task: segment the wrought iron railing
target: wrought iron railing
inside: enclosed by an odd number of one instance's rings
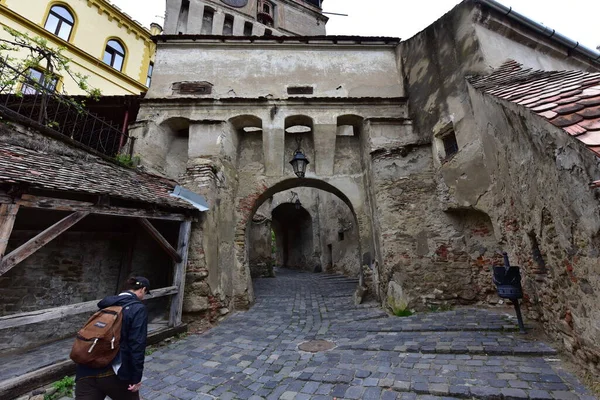
[[[9,64],[6,59],[0,59],[0,75],[4,82],[10,81],[15,83],[0,87],[0,115],[7,119],[26,123],[35,128],[49,129],[108,156],[113,157],[120,153],[131,154],[133,141],[128,138],[127,134],[122,132],[119,126],[86,110],[84,104],[66,96],[58,93],[43,82],[32,79],[26,72],[19,71]]]

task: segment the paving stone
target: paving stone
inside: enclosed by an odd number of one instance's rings
[[[576,379],[558,368],[559,363],[546,362],[541,354],[554,354],[554,350],[542,342],[529,340],[505,331],[504,326],[516,328],[514,319],[484,309],[466,308],[446,312],[417,314],[404,318],[389,317],[374,303],[354,305],[351,298],[358,280],[324,274],[303,273],[277,269],[275,278],[254,281],[256,302],[250,311],[231,315],[214,328],[200,335],[191,335],[160,348],[147,359],[142,396],[147,400],[196,399],[269,399],[320,400],[336,398],[431,400],[462,398],[518,398],[572,400],[585,400],[594,398]],[[324,340],[338,346],[328,351],[313,353],[298,352],[298,345],[311,340]],[[0,380],[27,372],[25,367],[13,368],[16,361],[0,358]],[[49,354],[42,353],[41,362],[47,362],[49,357],[68,357],[71,340],[62,346],[48,347]],[[33,366],[38,360],[30,354],[16,360]]]

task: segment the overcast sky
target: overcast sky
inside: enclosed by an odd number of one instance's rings
[[[461,0],[323,0],[324,11],[329,12],[348,14],[348,17],[331,16],[327,28],[327,33],[331,35],[391,36],[408,39],[432,23],[455,6]],[[518,12],[557,31],[562,34],[593,49],[600,44],[600,0],[499,0],[504,4],[512,7]],[[147,27],[152,22],[164,23],[165,0],[112,0],[113,3]]]

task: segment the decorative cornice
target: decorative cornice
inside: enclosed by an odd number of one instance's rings
[[[94,6],[98,9],[98,13],[102,15],[106,14],[110,22],[111,21],[115,20],[119,27],[125,26],[128,32],[134,32],[137,39],[142,38],[146,41],[150,41],[152,36],[150,30],[131,18],[130,16],[125,13],[108,1],[104,0],[87,0],[87,4],[89,7]]]

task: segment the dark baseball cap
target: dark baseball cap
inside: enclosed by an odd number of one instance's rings
[[[150,294],[150,283],[148,279],[144,277],[140,276],[136,277],[135,276],[136,282],[136,284],[146,288],[147,289],[145,293]]]

